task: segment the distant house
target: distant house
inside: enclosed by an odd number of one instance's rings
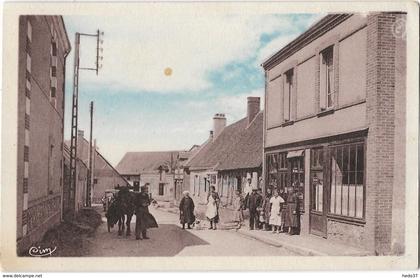
[[[226,127],[226,119],[224,114],[216,114],[213,118],[214,129],[210,133],[210,137],[190,160],[186,163],[185,167],[189,175],[190,191],[193,198],[199,202],[205,202],[210,186],[214,185],[221,196],[222,202],[226,205],[231,204],[232,198],[235,190],[239,190],[243,193],[243,186],[248,178],[252,178],[252,184],[257,185],[262,172],[263,138],[263,114],[260,110],[260,97],[248,97],[247,116],[244,118]]]
[[[150,183],[149,191],[154,199],[164,201],[173,201],[175,197],[174,174],[179,164],[188,159],[184,151],[157,151],[155,152],[127,152],[116,167],[117,171],[133,186],[135,191],[138,191],[140,186],[142,186],[146,183]]]
[[[126,186],[130,184],[106,159],[99,151],[97,147],[93,157],[92,166],[94,170],[93,172],[92,193],[92,203],[100,203],[106,189],[113,189],[119,186]],[[79,131],[78,146],[78,159],[86,165],[90,164],[89,163],[89,143],[84,137],[83,131]],[[66,142],[67,148],[70,142]]]

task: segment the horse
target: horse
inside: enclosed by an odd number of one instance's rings
[[[129,191],[128,187],[124,187],[119,190],[115,199],[111,204],[106,214],[108,227],[108,233],[110,230],[117,222],[118,224],[118,235],[122,236],[125,230],[124,223],[125,223],[127,229],[126,236],[130,236],[131,232],[130,225],[132,217],[135,211],[134,197],[134,193]]]

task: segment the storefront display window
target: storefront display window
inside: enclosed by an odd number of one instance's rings
[[[330,211],[333,214],[350,217],[359,218],[364,218],[364,192],[365,188],[364,183],[364,143],[355,143],[330,147],[330,155],[331,159],[330,163],[331,167],[331,188]]]

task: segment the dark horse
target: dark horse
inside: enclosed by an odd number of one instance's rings
[[[108,227],[108,231],[109,233],[111,228],[118,222],[118,235],[122,235],[125,229],[124,224],[125,222],[127,230],[126,237],[131,235],[130,223],[135,210],[134,197],[134,192],[130,192],[127,187],[124,187],[119,190],[115,199],[111,204],[106,214]]]

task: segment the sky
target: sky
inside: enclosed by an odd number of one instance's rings
[[[228,125],[246,117],[247,96],[260,96],[263,108],[264,84],[264,73],[260,65],[265,60],[303,32],[311,25],[323,16],[319,14],[226,14],[202,16],[161,16],[157,14],[145,17],[139,17],[134,14],[122,17],[63,16],[72,49],[67,59],[66,70],[66,91],[65,138],[70,139],[71,101],[72,103],[74,44],[75,32],[86,33],[95,33],[98,28],[104,32],[102,48],[102,67],[97,75],[92,71],[79,71],[79,129],[85,130],[85,138],[89,138],[89,102],[94,101],[93,137],[96,138],[99,151],[115,166],[127,151],[148,151],[189,150],[195,143],[199,145],[206,141],[212,128],[212,117],[217,113],[225,113]],[[81,67],[94,67],[96,51],[96,40],[91,37],[81,37],[80,60]]]

